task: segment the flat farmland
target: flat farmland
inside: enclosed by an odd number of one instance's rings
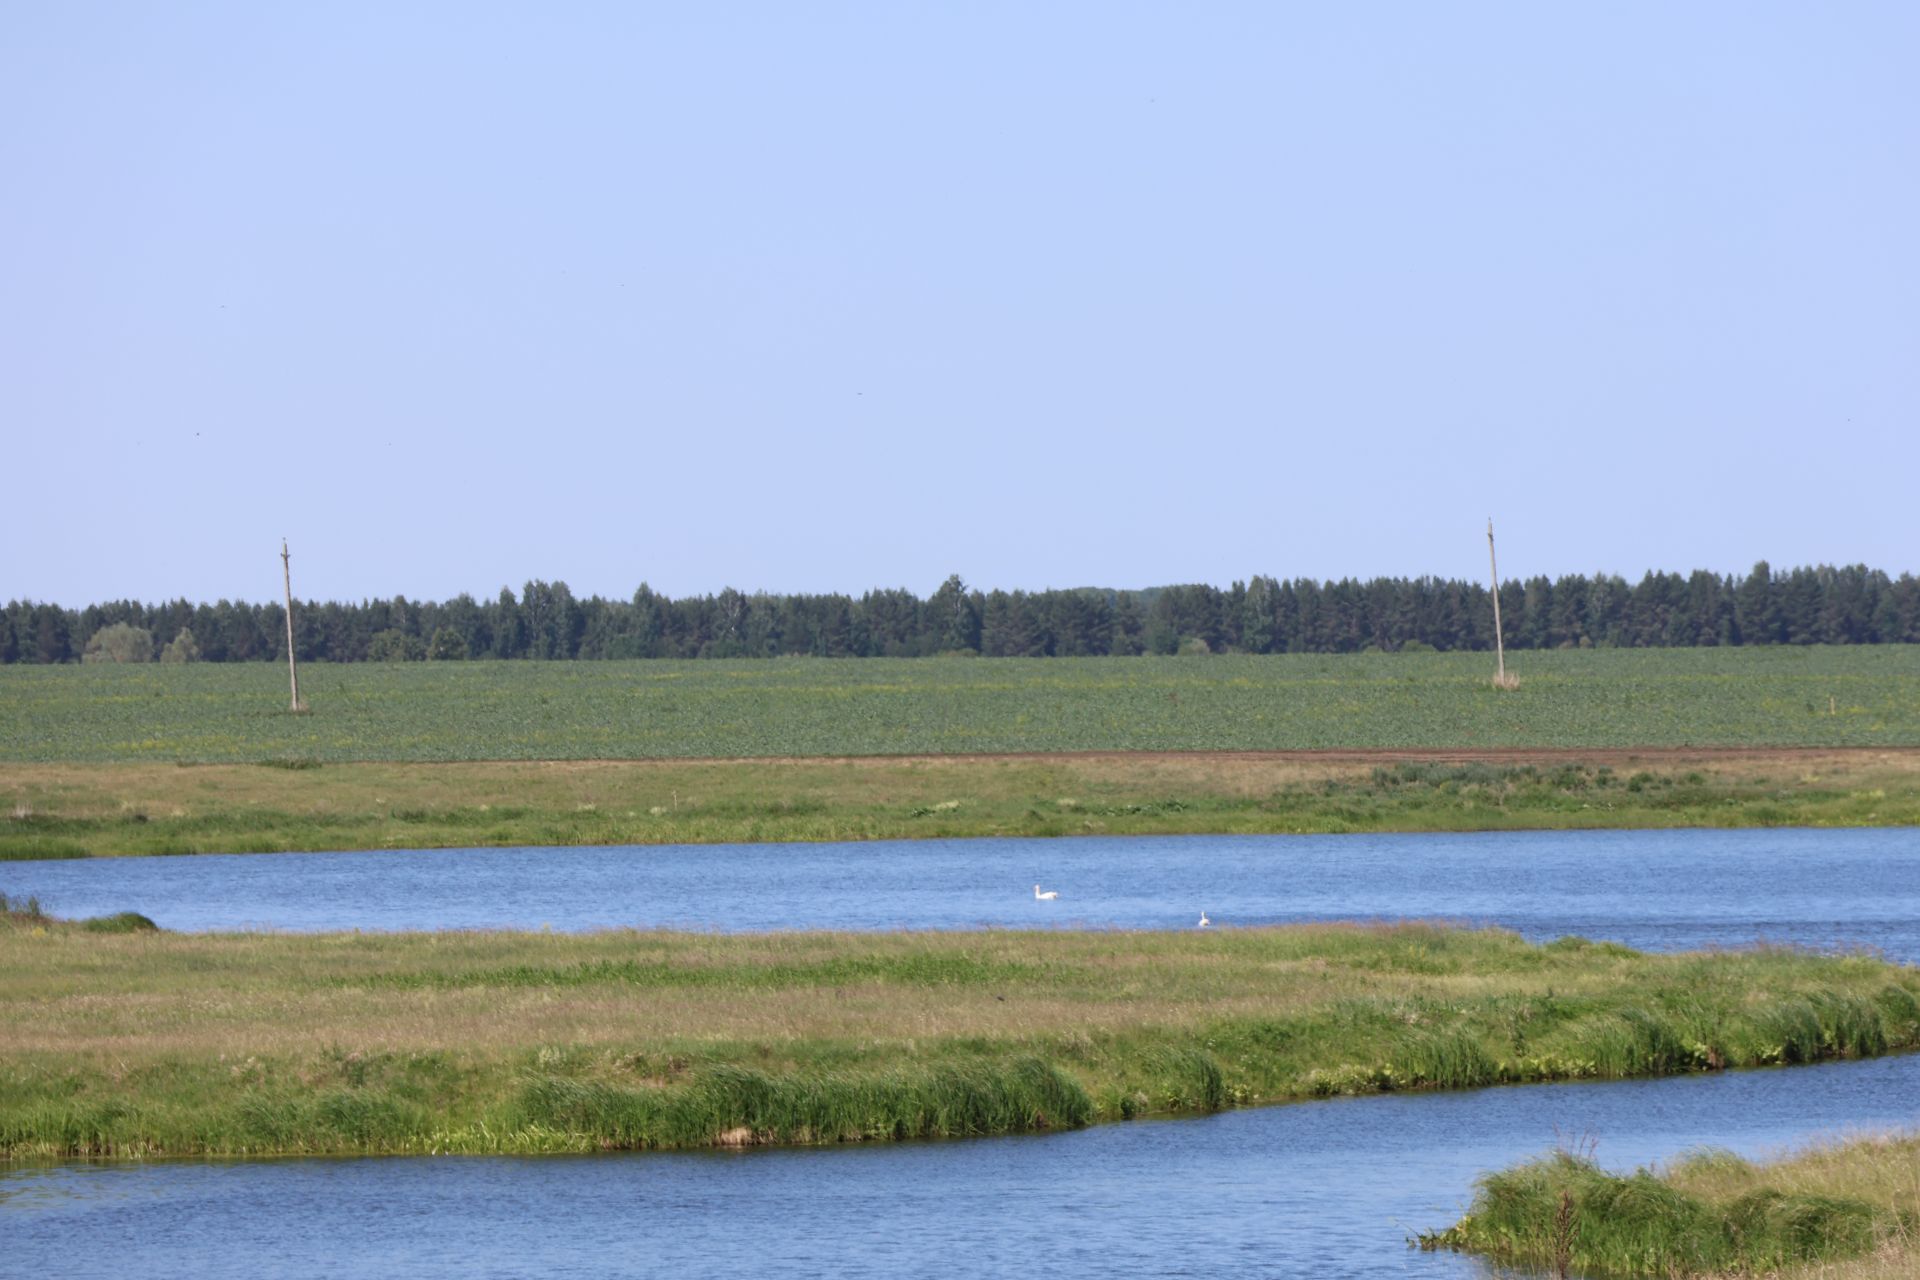
[[[308,714],[288,713],[285,670],[271,665],[0,667],[0,763],[322,763],[894,756],[1100,752],[1253,752],[1758,747],[1899,747],[1920,745],[1920,646],[1525,652],[1517,656],[1518,690],[1491,689],[1489,654],[1286,655],[1155,658],[412,663],[308,666],[301,675]]]

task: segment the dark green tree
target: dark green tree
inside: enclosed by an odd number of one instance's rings
[[[1778,601],[1775,594],[1772,571],[1767,561],[1761,560],[1754,565],[1751,571],[1736,589],[1736,624],[1739,640],[1741,644],[1764,645],[1780,643],[1784,637]]]
[[[1789,572],[1778,593],[1785,643],[1799,645],[1819,643],[1823,592],[1819,575],[1813,568],[1799,567]]]
[[[1145,614],[1135,593],[1128,591],[1117,592],[1113,604],[1112,620],[1107,650],[1110,655],[1126,657],[1137,656],[1145,651],[1144,633],[1146,624]]]
[[[171,664],[182,664],[202,661],[202,653],[193,631],[189,628],[181,628],[165,646],[160,655],[160,662]]]
[[[436,629],[426,647],[425,658],[434,661],[464,661],[470,656],[465,636],[452,626],[443,626]]]
[[[71,627],[65,611],[54,605],[39,605],[34,608],[32,617],[33,661],[40,664],[62,664],[72,659]]]
[[[959,574],[949,576],[933,594],[928,603],[926,615],[934,637],[935,652],[976,653],[982,650],[982,621],[978,605]]]
[[[1249,653],[1264,654],[1274,652],[1275,624],[1278,586],[1273,579],[1263,575],[1254,575],[1247,586],[1241,606],[1240,640],[1242,648]]]
[[[426,657],[426,648],[419,639],[397,628],[388,628],[374,634],[369,645],[367,660],[384,663],[414,661]]]
[[[493,637],[492,656],[504,659],[527,657],[527,631],[526,622],[514,593],[503,585],[496,599],[489,607],[488,625]]]
[[[96,631],[87,642],[83,654],[83,662],[93,664],[150,663],[154,657],[154,641],[150,630],[123,622],[115,622]]]

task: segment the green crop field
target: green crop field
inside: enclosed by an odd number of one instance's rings
[[[811,756],[1031,752],[1678,746],[1920,746],[1920,646],[1564,651],[1520,655],[1521,688],[1505,693],[1489,687],[1490,658],[1480,654],[1315,655],[1005,660],[827,660],[313,665],[302,672],[308,715],[288,714],[284,670],[270,665],[0,667],[0,762],[416,761]]]

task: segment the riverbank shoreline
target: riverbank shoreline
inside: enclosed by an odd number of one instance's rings
[[[1624,1276],[1755,1275],[1861,1280],[1912,1276],[1920,1247],[1920,1133],[1851,1136],[1757,1164],[1722,1150],[1689,1152],[1668,1165],[1623,1175],[1606,1173],[1582,1152],[1563,1150],[1482,1177],[1469,1212],[1449,1228],[1417,1236],[1418,1246],[1481,1255],[1496,1263]]]
[[[1658,955],[1574,939],[1534,946],[1509,933],[1421,925],[1331,925],[1179,932],[697,935],[658,932],[386,934],[88,934],[71,925],[11,921],[0,929],[0,964],[11,977],[0,1006],[0,1158],[503,1153],[820,1144],[1026,1132],[1341,1095],[1540,1081],[1627,1078],[1868,1056],[1920,1048],[1920,970],[1858,955],[1825,957],[1783,949]]]
[[[992,836],[1258,834],[1920,825],[1920,748],[1527,749],[1408,751],[1086,753],[708,760],[403,763],[328,763],[297,756],[244,764],[12,764],[0,766],[0,859],[417,848],[802,842]]]

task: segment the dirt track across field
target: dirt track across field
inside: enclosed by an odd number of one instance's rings
[[[885,756],[720,758],[696,760],[561,761],[499,765],[551,778],[608,779],[695,773],[714,779],[809,777],[837,787],[859,776],[878,781],[914,775],[977,784],[990,776],[1047,775],[1059,786],[1074,780],[1126,789],[1172,785],[1218,795],[1255,796],[1279,787],[1363,780],[1376,768],[1410,764],[1609,768],[1618,773],[1700,773],[1727,783],[1792,781],[1802,785],[1920,788],[1920,748],[1754,747],[1482,748],[1406,749],[1341,748],[1293,751],[966,753]],[[476,769],[466,765],[425,768]]]
[[[1856,764],[1872,762],[1920,761],[1920,747],[1817,747],[1783,746],[1721,747],[1332,748],[1282,751],[1088,751],[1009,753],[952,753],[895,756],[706,758],[672,763],[732,764],[913,763],[1018,761],[1023,762],[1068,761],[1203,762],[1323,765],[1376,765],[1401,761],[1517,765],[1545,762],[1577,762],[1618,766],[1629,763],[1668,766],[1697,762],[1729,765],[1747,762],[1776,764],[1810,761]],[[580,764],[649,763],[644,761],[573,761],[552,763]]]

